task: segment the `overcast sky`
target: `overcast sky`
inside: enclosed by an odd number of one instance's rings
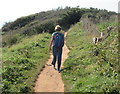
[[[22,16],[25,16],[36,13],[43,11],[54,9],[56,9],[58,7],[62,7],[64,8],[65,6],[69,6],[73,7],[80,6],[80,8],[88,8],[90,7],[102,9],[106,9],[110,11],[114,11],[117,12],[118,10],[118,1],[120,0],[1,0],[0,3],[0,27],[6,22],[13,21],[18,18]]]

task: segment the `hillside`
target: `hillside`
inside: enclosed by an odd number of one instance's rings
[[[6,46],[10,46],[14,44],[19,43],[19,41],[23,38],[38,34],[45,32],[49,32],[50,33],[54,32],[54,27],[56,23],[57,25],[59,18],[60,20],[60,15],[66,12],[67,9],[63,10],[59,9],[61,10],[56,11],[58,10],[53,10],[45,12],[42,12],[38,13],[23,17],[19,18],[13,22],[6,23],[2,28],[3,42],[3,47]]]
[[[116,65],[118,64],[117,53],[117,47],[118,47],[116,38],[117,34],[117,29],[111,33],[109,37],[105,40],[96,45],[91,42],[92,38],[100,35],[100,32],[106,32],[106,28],[109,26],[116,27],[117,23],[114,23],[116,16],[116,12],[109,12],[106,10],[102,10],[94,8],[87,9],[83,8],[77,8],[79,7],[74,8],[66,7],[65,9],[59,8],[55,10],[47,11],[38,13],[23,17],[19,18],[13,22],[6,23],[2,28],[2,33],[1,31],[2,39],[2,52],[3,50],[2,59],[2,87],[2,92],[33,92],[33,88],[36,80],[39,73],[44,67],[46,62],[50,56],[50,52],[48,51],[50,38],[52,32],[53,34],[55,25],[60,24],[65,32],[68,30],[67,45],[70,50],[69,57],[64,63],[64,67],[62,72],[61,72],[63,79],[65,83],[65,91],[77,92],[84,91],[84,92],[89,91],[94,92],[92,91],[99,92],[113,91],[118,92],[119,88],[119,84],[117,84],[118,72]],[[99,51],[99,56],[94,56],[94,49]],[[103,90],[103,88],[107,88],[107,89]],[[108,89],[107,87],[110,85]],[[102,81],[105,80],[105,82]]]
[[[3,47],[6,46],[10,46],[14,44],[19,43],[22,38],[31,36],[37,34],[44,33],[42,32],[47,32],[51,33],[54,32],[54,27],[56,24],[60,24],[64,30],[67,30],[72,25],[79,21],[83,15],[89,15],[87,16],[94,20],[94,22],[98,23],[98,20],[108,20],[112,15],[116,15],[116,13],[114,12],[109,12],[106,10],[102,10],[94,8],[87,9],[83,8],[73,8],[67,7],[63,9],[61,8],[57,8],[59,9],[43,12],[38,13],[23,17],[19,18],[13,22],[6,23],[2,28],[3,42]]]
[[[68,59],[66,60],[64,64],[64,68],[62,74],[63,79],[65,84],[65,91],[70,92],[114,92],[118,93],[120,89],[119,82],[120,77],[119,75],[120,71],[119,67],[118,48],[119,45],[117,36],[118,36],[117,28],[117,24],[114,20],[114,22],[102,22],[98,24],[96,24],[96,27],[98,31],[94,32],[92,32],[88,29],[90,31],[86,31],[85,32],[86,28],[84,28],[84,22],[82,21],[76,24],[69,29],[67,39],[67,46],[69,47],[70,51]],[[106,32],[108,26],[111,26],[115,28],[113,29],[108,37],[100,42],[97,43],[97,45],[92,42],[93,35],[94,36],[98,36],[100,32]],[[92,24],[94,23],[90,23],[88,24]],[[86,25],[85,27],[87,27],[87,23]],[[92,28],[93,24],[91,27]]]
[[[44,33],[44,34],[37,35],[30,37],[32,38],[27,38],[23,40],[22,41],[21,43],[11,46],[13,47],[7,48],[3,48],[3,54],[2,59],[3,59],[2,63],[3,69],[2,67],[3,72],[2,77],[3,78],[2,80],[4,85],[3,88],[3,92],[28,92],[33,91],[32,89],[34,85],[35,80],[37,76],[38,75],[40,70],[44,67],[45,63],[45,62],[49,57],[48,46],[50,38],[50,34],[48,34]]]

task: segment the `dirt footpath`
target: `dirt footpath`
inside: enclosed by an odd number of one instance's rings
[[[51,66],[50,65],[52,61],[52,55],[51,55],[49,60],[47,62],[44,69],[43,70],[40,74],[39,76],[38,74],[38,78],[35,84],[34,90],[36,91],[34,92],[64,92],[64,84],[61,77],[61,73],[57,73],[59,72],[57,71]],[[62,65],[63,67],[63,62],[64,62],[66,58],[67,60],[68,55],[67,55],[69,51],[66,45],[66,43],[63,48],[62,61]],[[65,34],[66,37],[67,33],[67,31]],[[57,65],[57,62],[56,63]]]

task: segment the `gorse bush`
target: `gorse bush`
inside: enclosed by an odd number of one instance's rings
[[[9,31],[10,30],[14,30],[18,28],[24,27],[25,25],[29,23],[35,19],[35,15],[32,15],[28,16],[19,18],[15,21],[10,23],[7,23],[2,27],[2,31],[5,32]]]
[[[39,24],[33,27],[29,28],[25,30],[24,31],[22,34],[27,36],[31,36],[37,34],[48,32],[49,33],[53,33],[54,31],[55,24],[54,23],[50,21],[51,22],[42,23],[44,24]]]
[[[68,26],[72,25],[73,24],[74,24],[79,21],[84,12],[85,11],[82,11],[78,8],[73,8],[69,10],[69,12],[68,10],[66,14],[63,14],[62,19],[60,23],[61,25],[65,25],[64,24]]]
[[[12,45],[16,43],[17,43],[18,38],[15,36],[10,39],[12,40],[9,40],[9,44]]]

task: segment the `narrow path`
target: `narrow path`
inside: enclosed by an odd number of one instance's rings
[[[52,66],[48,66],[51,64],[52,60],[52,55],[51,55],[49,60],[47,62],[44,69],[43,70],[38,77],[37,82],[36,80],[34,91],[37,92],[64,92],[64,84],[61,77],[61,74],[56,71]],[[66,45],[66,41],[65,44],[63,48],[62,61],[62,65],[63,67],[63,62],[67,59],[68,55],[67,55],[69,51]],[[65,36],[66,38],[67,33],[66,31]]]

